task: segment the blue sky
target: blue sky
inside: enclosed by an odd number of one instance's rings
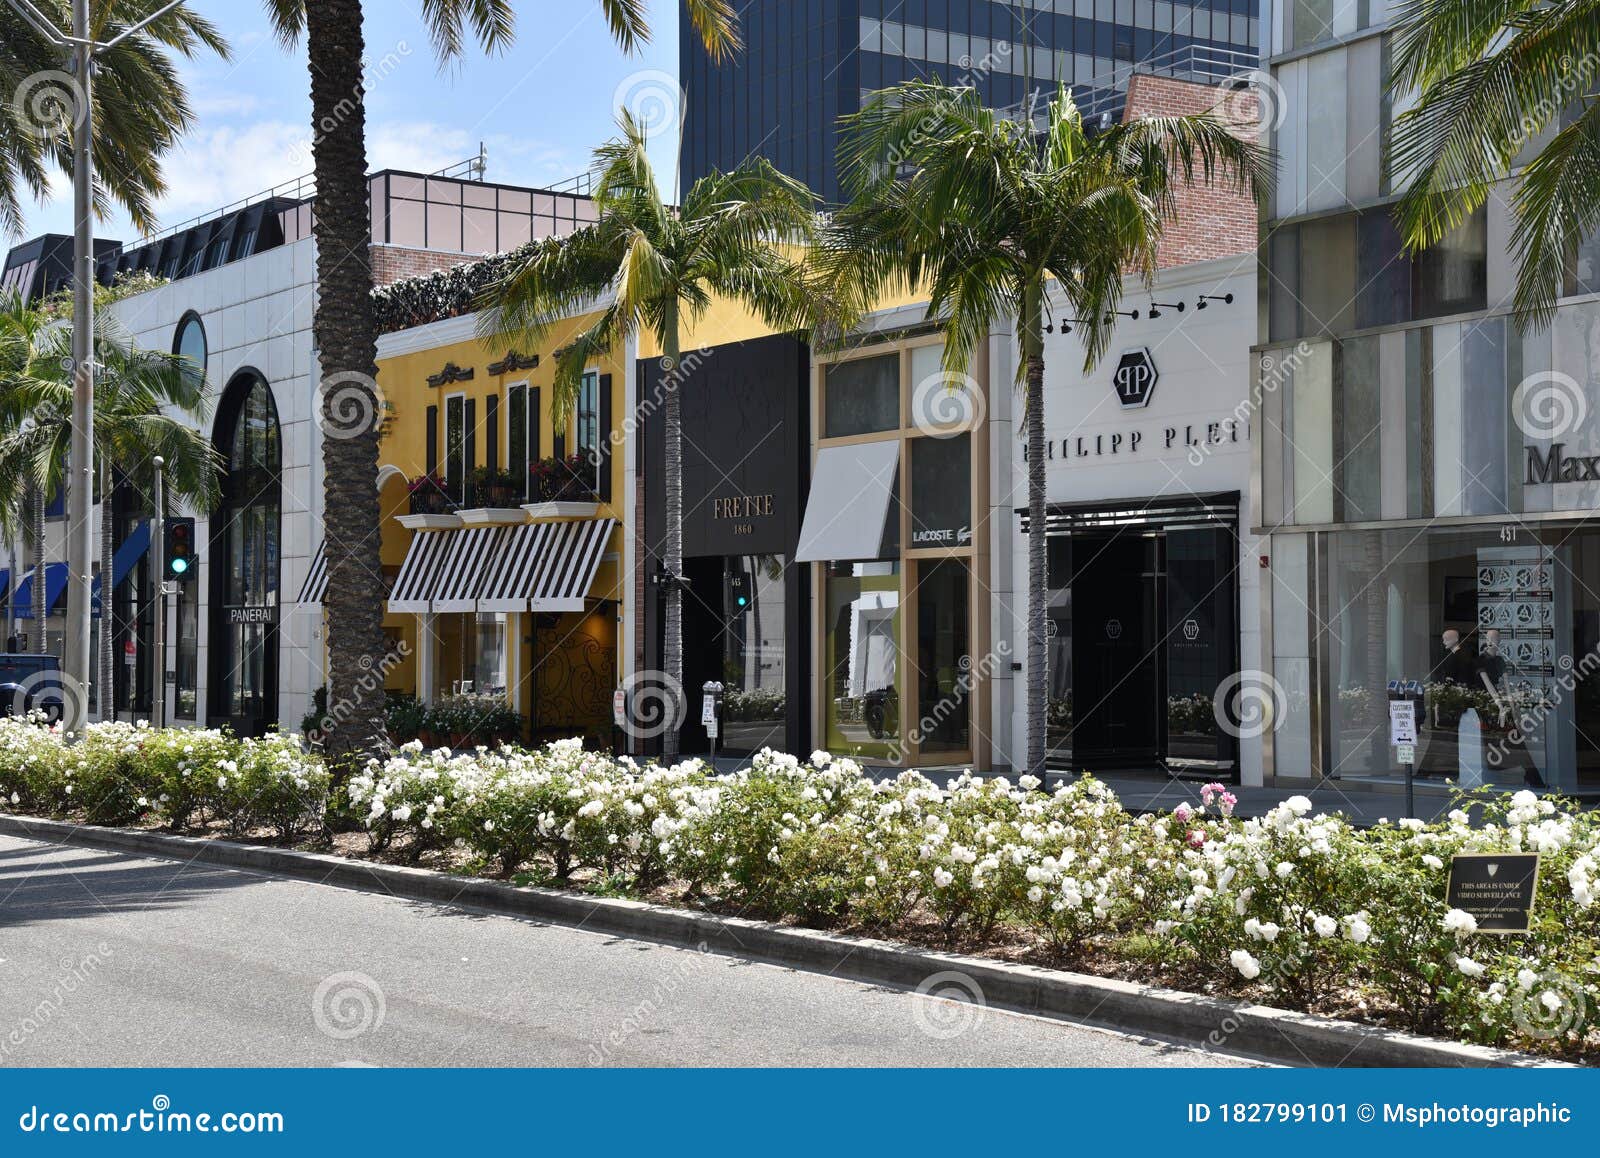
[[[617,105],[635,107],[677,87],[677,0],[650,0],[653,42],[631,58],[617,48],[600,16],[598,0],[526,0],[518,4],[517,41],[509,50],[489,59],[476,51],[444,72],[439,69],[412,0],[366,0],[365,28],[369,69],[378,76],[367,94],[369,165],[429,172],[474,155],[481,140],[489,152],[488,180],[543,185],[585,170],[590,150],[612,133]],[[198,117],[182,147],[164,162],[170,193],[158,205],[163,225],[175,224],[309,172],[310,100],[304,48],[287,53],[271,34],[260,0],[191,0],[221,27],[235,49],[231,63],[210,56],[180,65]],[[28,210],[25,235],[71,230],[70,190],[64,178],[55,180],[50,203]],[[667,130],[654,137],[652,151],[665,192],[670,193],[677,132]],[[97,225],[100,236],[132,241],[133,231],[121,217]]]

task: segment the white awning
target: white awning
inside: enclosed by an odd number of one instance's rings
[[[496,558],[485,572],[477,606],[481,612],[582,612],[616,521],[607,518],[572,521],[533,523],[505,528]]]
[[[454,531],[421,531],[414,533],[388,603],[388,610],[396,613],[421,614],[432,610],[432,598],[439,585],[440,575]]]
[[[892,439],[821,448],[817,456],[808,501],[795,558],[798,563],[880,559],[882,552],[884,530],[898,471],[900,440]]]
[[[328,576],[325,542],[319,542],[297,602],[302,605],[322,603],[326,595]]]
[[[498,556],[503,527],[486,526],[444,532],[450,541],[431,598],[431,610],[437,613],[468,613],[480,610],[479,597],[484,578]]]

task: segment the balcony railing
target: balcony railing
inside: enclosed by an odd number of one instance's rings
[[[547,460],[531,470],[527,485],[520,485],[510,474],[453,480],[442,478],[420,479],[410,488],[409,513],[413,515],[450,514],[458,511],[485,508],[513,508],[527,502],[594,502],[597,497],[593,481],[557,460]]]

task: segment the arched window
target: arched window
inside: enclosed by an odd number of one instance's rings
[[[207,715],[213,723],[230,723],[239,734],[258,735],[277,722],[278,689],[277,634],[281,524],[281,435],[271,388],[259,374],[246,370],[233,377],[219,405],[215,442],[226,464],[220,504],[211,524],[211,678]]]
[[[207,368],[208,345],[204,327],[199,315],[191,311],[185,315],[179,323],[174,336],[173,353],[186,359],[192,364],[186,369],[203,384]]]

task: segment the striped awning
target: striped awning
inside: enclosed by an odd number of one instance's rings
[[[328,573],[325,543],[319,543],[313,557],[309,571],[298,598],[298,603],[302,605],[311,604],[321,604],[326,596]]]
[[[485,575],[489,572],[498,556],[503,531],[509,529],[499,526],[483,526],[448,532],[449,544],[431,601],[431,610],[440,613],[468,613],[480,610],[479,597]]]
[[[532,523],[505,528],[497,556],[484,575],[477,608],[484,612],[582,612],[616,521],[611,519],[589,519],[563,522]]]
[[[414,533],[388,602],[388,611],[409,614],[423,614],[431,611],[434,593],[439,589],[445,560],[455,531],[421,531]]]

